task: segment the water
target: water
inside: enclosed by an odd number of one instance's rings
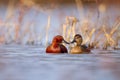
[[[119,51],[106,51],[94,50],[93,49],[92,54],[78,54],[74,55],[70,54],[56,55],[50,55],[45,53],[45,48],[40,46],[29,46],[11,45],[2,45],[4,46],[0,46],[0,80],[119,80],[120,78],[120,56]]]

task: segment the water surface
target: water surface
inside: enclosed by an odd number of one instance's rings
[[[45,48],[40,46],[28,46],[10,45],[4,45],[0,46],[0,80],[119,80],[120,78],[120,54],[118,49],[118,51],[114,51],[108,50],[110,51],[93,50],[92,53],[93,54],[78,54],[74,55],[70,54],[56,55],[50,55],[45,53]]]

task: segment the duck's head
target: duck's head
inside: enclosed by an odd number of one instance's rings
[[[54,37],[52,43],[55,44],[60,44],[64,42],[64,43],[69,44],[68,42],[64,40],[64,38],[60,35],[58,35]]]
[[[78,44],[76,45],[81,45],[83,41],[82,36],[80,34],[76,34],[74,37],[73,41],[71,43],[77,42],[76,43]]]

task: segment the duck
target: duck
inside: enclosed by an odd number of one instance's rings
[[[76,45],[70,49],[70,53],[73,54],[77,54],[90,53],[90,49],[85,45],[82,45],[83,39],[81,35],[80,34],[76,34],[74,37],[73,41],[69,43],[76,43]]]
[[[56,35],[53,39],[51,44],[46,48],[46,53],[60,54],[67,53],[68,53],[68,51],[66,47],[62,44],[63,42],[67,44],[70,44],[68,42],[64,40],[64,38],[60,35]]]

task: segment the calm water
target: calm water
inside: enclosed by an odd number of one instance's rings
[[[11,45],[7,46],[3,45],[5,46],[0,46],[0,80],[120,80],[120,55],[119,51],[107,51],[93,50],[92,53],[94,54],[87,54],[73,55],[69,54],[59,55],[49,55],[44,53],[45,48],[38,46],[25,46]]]

